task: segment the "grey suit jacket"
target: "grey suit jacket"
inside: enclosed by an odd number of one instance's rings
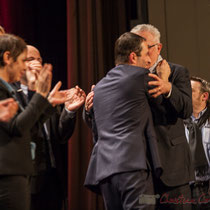
[[[130,65],[119,65],[108,72],[108,74],[98,83],[94,89],[94,100],[93,105],[95,125],[94,132],[97,132],[97,139],[92,152],[85,182],[85,186],[86,186],[93,190],[103,179],[117,173],[140,170],[151,168],[147,165],[153,165],[155,170],[161,169],[157,147],[156,137],[153,124],[150,107],[148,103],[146,86],[148,78],[148,70]],[[147,153],[150,153],[152,162],[148,163]]]

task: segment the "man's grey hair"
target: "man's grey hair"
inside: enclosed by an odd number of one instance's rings
[[[140,34],[138,33],[146,31],[151,33],[154,37],[157,42],[160,43],[160,33],[158,29],[152,25],[150,24],[141,24],[137,25],[133,28],[131,30],[132,33]]]

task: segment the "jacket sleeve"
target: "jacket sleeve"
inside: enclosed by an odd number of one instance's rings
[[[73,134],[75,128],[76,120],[76,113],[68,113],[64,106],[59,118],[58,128],[60,139],[60,143],[66,143],[70,138]]]
[[[172,72],[172,74],[169,79],[172,84],[172,90],[171,95],[169,98],[165,98],[167,104],[172,107],[180,118],[185,119],[191,116],[192,112],[192,93],[189,75],[189,73],[187,69],[181,66],[171,66]],[[173,70],[174,68],[174,72]]]
[[[65,143],[69,140],[73,133],[75,128],[76,118],[76,113],[67,113],[69,112],[62,107],[64,106],[58,106],[57,105],[56,110],[50,119],[46,121],[46,123],[48,130],[50,133],[50,139],[55,139],[59,144],[63,144]]]
[[[49,104],[48,100],[40,95],[41,94],[36,93],[28,105],[23,112],[18,112],[14,118],[9,122],[7,123],[1,124],[7,131],[11,136],[20,136],[27,131],[31,129],[38,120],[40,116],[44,111]],[[1,91],[0,97],[1,99],[5,98],[5,96]]]
[[[82,114],[83,120],[87,125],[89,128],[92,128],[92,125],[93,113],[91,108],[90,112],[87,112],[85,109],[85,107],[83,107],[83,113]]]

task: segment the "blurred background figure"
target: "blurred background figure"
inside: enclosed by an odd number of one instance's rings
[[[204,210],[210,209],[210,202],[206,202],[210,199],[210,187],[209,183],[210,179],[210,106],[209,108],[210,102],[209,96],[210,92],[210,86],[208,82],[202,78],[193,76],[192,78],[191,76],[192,96],[193,112],[190,118],[184,121],[185,127],[185,131],[186,135],[190,148],[192,156],[194,172],[195,172],[195,181],[191,182],[190,185],[192,194],[192,198],[197,202],[192,206],[194,210],[198,210],[200,209]]]
[[[67,189],[66,172],[67,168],[66,163],[67,162],[66,158],[67,142],[72,135],[75,127],[76,117],[76,112],[84,103],[86,96],[83,90],[77,86],[68,90],[62,91],[56,96],[62,100],[63,94],[67,95],[68,100],[65,101],[64,107],[60,106],[55,107],[52,115],[45,123],[41,120],[31,129],[32,136],[31,149],[35,172],[31,180],[31,210],[49,209],[52,210],[61,210],[64,206],[66,209]],[[27,105],[36,90],[36,84],[43,67],[42,64],[42,58],[39,51],[35,46],[27,45],[28,53],[27,51],[26,62],[27,67],[22,75],[20,82],[15,84],[19,99],[25,108]]]

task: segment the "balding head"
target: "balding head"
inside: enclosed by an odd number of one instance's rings
[[[28,52],[27,53],[27,61],[31,61],[35,60],[41,63],[42,65],[42,60],[39,50],[35,47],[31,45],[27,45]]]
[[[26,64],[27,68],[25,72],[22,76],[21,79],[21,83],[27,86],[29,85],[28,82],[30,77],[35,76],[37,78],[42,68],[42,59],[39,50],[35,47],[31,45],[27,45],[27,55]]]

